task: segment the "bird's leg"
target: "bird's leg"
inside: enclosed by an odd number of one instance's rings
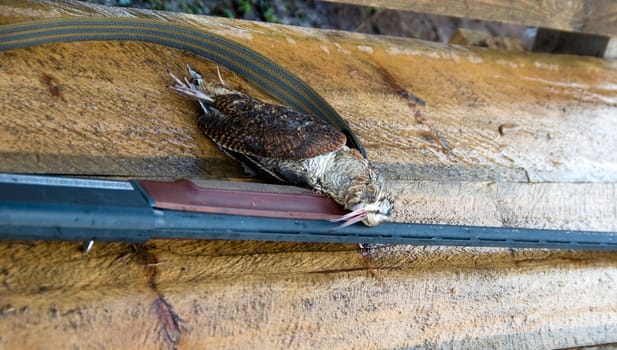
[[[170,71],[169,74],[174,80],[176,84],[169,87],[183,94],[197,98],[199,100],[204,100],[208,102],[213,102],[213,99],[202,91],[199,86],[189,82],[187,80],[183,81],[178,78],[173,74]],[[201,76],[189,68],[189,72],[193,79],[201,79]]]

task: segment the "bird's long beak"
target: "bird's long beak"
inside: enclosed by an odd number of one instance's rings
[[[335,219],[330,219],[331,222],[336,222],[343,221],[345,222],[335,228],[336,229],[342,228],[356,223],[366,219],[367,215],[367,213],[365,209],[361,208],[353,211]]]

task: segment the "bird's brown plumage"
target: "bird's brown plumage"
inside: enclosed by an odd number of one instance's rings
[[[323,121],[319,119],[303,113],[299,113],[287,107],[263,102],[242,93],[232,93],[223,95],[214,96],[210,105],[212,113],[206,113],[199,118],[198,124],[206,134],[210,138],[222,148],[246,155],[289,160],[298,160],[310,158],[340,149],[345,145],[346,139],[344,134]]]

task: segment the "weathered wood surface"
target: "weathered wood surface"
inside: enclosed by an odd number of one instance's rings
[[[566,1],[544,0],[468,0],[464,1],[452,0],[433,1],[429,0],[324,0],[327,1],[399,10],[403,10],[441,15],[510,23],[535,27],[542,27],[560,30],[612,36],[617,36],[617,3],[612,0],[574,0]]]
[[[526,48],[520,40],[516,38],[491,36],[486,30],[476,30],[464,28],[458,28],[447,42],[450,44],[485,47],[493,49],[502,49],[514,52],[519,52],[526,51]]]
[[[610,61],[543,55],[513,54],[400,39],[376,37],[201,17],[175,16],[174,20],[195,25],[229,36],[271,57],[310,83],[347,118],[366,146],[370,158],[383,165],[393,179],[430,180],[569,182],[616,181],[617,138],[613,137],[617,99],[617,63]],[[185,62],[214,78],[214,66],[180,51],[152,45],[107,42],[56,44],[3,53],[0,88],[3,99],[0,124],[1,171],[16,171],[133,176],[204,176],[223,165],[217,176],[242,176],[240,169],[232,165],[195,127],[196,105],[170,91],[167,71],[183,74]],[[20,12],[4,5],[5,22],[22,20],[43,15],[44,11],[24,10]],[[420,106],[400,93],[412,93],[426,101],[429,107]],[[248,88],[225,71],[224,76],[233,87]],[[87,13],[88,5],[82,5],[75,13]],[[116,10],[118,16],[129,10]]]
[[[364,349],[427,348],[511,348],[522,349],[553,348],[617,341],[616,261],[613,253],[534,252],[523,250],[392,248],[374,251],[372,258],[364,258],[353,245],[289,244],[233,242],[153,241],[140,250],[121,244],[100,244],[86,257],[76,244],[19,243],[1,244],[0,251],[2,258],[0,322],[1,343],[6,349],[27,348],[53,349],[64,348],[88,348],[111,349],[164,347],[175,339],[178,349],[315,348],[360,348]],[[177,325],[161,311],[161,297],[177,316]]]
[[[363,256],[354,245],[290,244],[235,242],[155,241],[139,248],[121,244],[99,244],[85,257],[76,243],[0,243],[0,348],[157,348],[339,348],[466,347],[549,348],[617,342],[617,261],[612,253],[409,247],[387,247]],[[197,25],[243,42],[292,70],[320,91],[350,122],[366,145],[369,154],[384,170],[395,196],[397,220],[461,224],[605,230],[617,230],[616,178],[617,64],[602,60],[487,51],[405,40],[210,18],[155,13],[161,19]],[[214,77],[214,65],[173,49],[136,43],[75,43],[50,45],[0,54],[0,171],[169,178],[180,177],[243,177],[195,127],[196,105],[168,91],[167,69],[181,75],[186,63]],[[59,4],[52,11],[46,3],[1,3],[1,23],[60,15],[148,15],[134,10],[112,10],[87,4]],[[254,91],[224,70],[229,85]],[[400,93],[413,93],[429,103],[424,108]]]

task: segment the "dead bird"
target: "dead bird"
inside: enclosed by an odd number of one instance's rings
[[[196,98],[205,112],[198,120],[198,125],[205,133],[225,154],[241,163],[244,167],[286,183],[311,188],[317,192],[328,195],[351,212],[333,221],[344,221],[340,228],[360,221],[369,226],[375,226],[388,220],[392,210],[391,196],[385,189],[383,177],[378,170],[356,150],[346,146],[346,136],[329,124],[311,115],[298,112],[288,107],[263,102],[246,94],[225,87],[219,72],[220,83],[206,82],[199,73],[188,67],[190,79],[180,80],[170,73],[175,82],[172,88],[181,93]]]

